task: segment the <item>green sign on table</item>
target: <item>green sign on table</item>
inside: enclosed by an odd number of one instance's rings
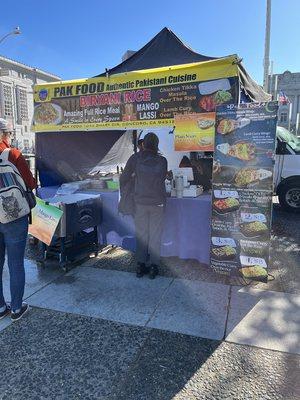
[[[41,241],[48,245],[50,245],[56,229],[61,218],[63,213],[60,209],[54,206],[46,204],[42,199],[36,198],[37,203],[35,207],[32,211],[32,223],[29,228],[29,233]]]

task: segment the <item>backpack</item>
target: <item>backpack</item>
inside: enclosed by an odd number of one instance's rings
[[[30,213],[30,208],[26,198],[26,186],[23,179],[15,165],[8,160],[10,149],[5,149],[0,155],[0,223],[6,224],[7,223],[12,222]]]

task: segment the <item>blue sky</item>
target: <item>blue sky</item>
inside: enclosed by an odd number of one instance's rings
[[[58,75],[65,79],[69,79],[93,76],[119,63],[122,55],[128,49],[138,50],[165,26],[170,28],[187,44],[199,53],[212,56],[221,56],[236,53],[243,58],[245,66],[254,79],[261,83],[263,76],[263,61],[265,26],[265,0],[154,0],[150,1],[132,0],[109,1],[99,0],[20,0],[6,1],[2,0],[0,4],[0,37],[19,24],[23,35],[9,38],[0,45],[0,54],[5,56],[48,71]],[[294,72],[300,72],[300,0],[272,0],[271,58],[274,62],[274,73],[280,73],[288,69]]]

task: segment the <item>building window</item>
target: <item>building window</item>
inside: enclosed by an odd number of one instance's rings
[[[12,117],[13,115],[13,106],[12,89],[10,85],[7,85],[2,83],[2,88],[3,106],[3,110],[4,116],[8,117]]]
[[[27,75],[21,72],[18,72],[18,77],[22,79],[26,79],[27,76],[25,76]]]
[[[17,87],[16,90],[17,105],[18,115],[18,119],[20,123],[25,120],[28,120],[28,109],[27,98],[27,94],[26,90],[19,87]]]
[[[282,112],[280,115],[280,122],[282,123],[286,123],[288,120],[288,113],[286,112]]]

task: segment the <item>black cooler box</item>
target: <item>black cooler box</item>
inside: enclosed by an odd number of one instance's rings
[[[63,215],[57,227],[54,237],[50,246],[43,245],[43,262],[51,255],[58,256],[61,267],[66,270],[69,262],[75,260],[79,255],[86,254],[93,252],[98,253],[98,232],[97,227],[102,223],[102,205],[101,196],[95,194],[73,193],[75,194],[60,195],[44,200],[48,203],[59,208],[63,211]]]

